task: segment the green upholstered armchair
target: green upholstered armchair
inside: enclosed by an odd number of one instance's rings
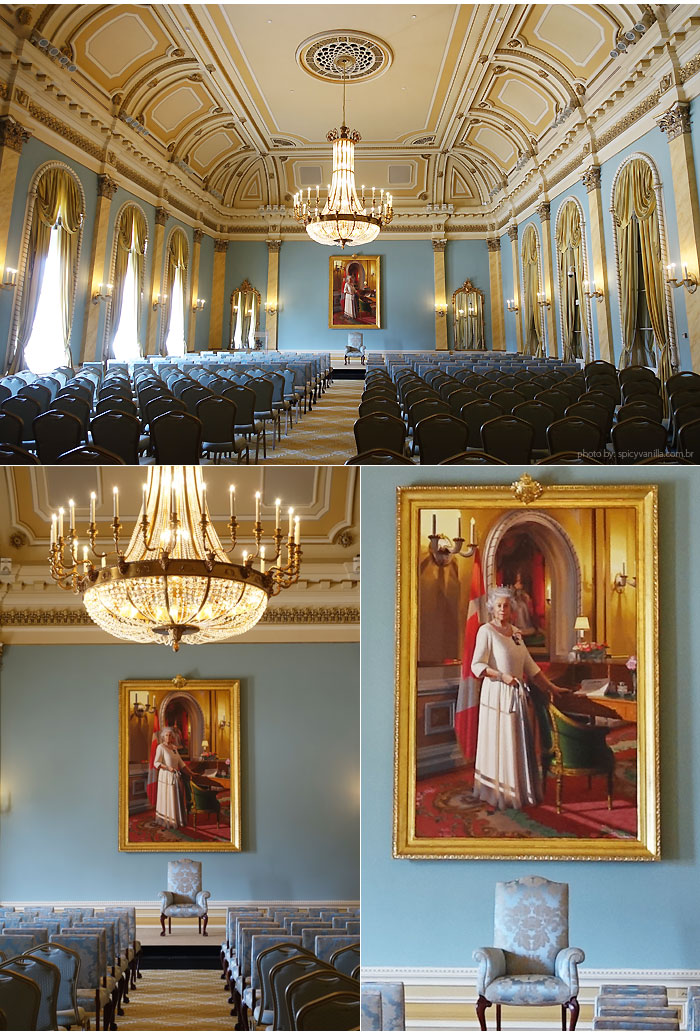
[[[606,742],[606,728],[585,724],[559,711],[555,705],[550,702],[548,709],[551,748],[543,754],[543,784],[549,770],[556,776],[556,812],[561,813],[563,782],[564,776],[587,775],[590,781],[593,775],[605,775],[607,779],[607,807],[612,810],[612,800],[615,756]]]

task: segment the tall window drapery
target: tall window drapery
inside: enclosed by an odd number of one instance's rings
[[[143,274],[147,244],[147,224],[142,212],[134,204],[123,208],[118,225],[115,229],[116,247],[112,297],[112,321],[110,330],[109,355],[118,360],[127,360],[144,354],[141,339]]]
[[[585,357],[588,351],[588,327],[585,302],[582,292],[585,275],[582,229],[579,208],[573,200],[569,200],[562,206],[557,223],[556,242],[560,285],[563,340],[563,359],[568,362]]]
[[[165,355],[172,356],[183,355],[187,350],[185,335],[185,293],[187,276],[188,244],[185,234],[180,230],[175,230],[171,236],[168,248],[166,271],[166,284],[167,296],[164,317],[163,351]]]
[[[27,366],[36,373],[44,373],[60,365],[72,366],[70,343],[81,229],[84,214],[81,193],[74,178],[66,169],[47,168],[37,182],[19,313],[18,328],[12,370]]]
[[[613,211],[616,224],[621,291],[620,299],[624,341],[624,347],[620,362],[621,368],[633,365],[657,365],[658,375],[663,385],[672,372],[668,334],[657,204],[653,183],[652,170],[647,162],[639,158],[628,162],[619,173],[614,191]]]
[[[533,225],[528,225],[523,236],[521,252],[523,272],[524,339],[523,346],[525,354],[538,357],[544,356],[544,338],[542,326],[541,310],[538,297],[540,291],[538,235]]]

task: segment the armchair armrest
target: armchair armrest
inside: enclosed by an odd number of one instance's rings
[[[163,913],[166,907],[173,904],[173,893],[168,891],[161,891],[159,894],[161,913]]]
[[[505,955],[502,949],[494,947],[481,947],[473,951],[473,959],[478,962],[477,985],[477,995],[483,995],[486,987],[494,980],[506,975],[506,962]]]
[[[196,905],[202,908],[207,909],[207,901],[210,897],[211,892],[207,891],[200,891],[196,893]]]
[[[584,961],[585,955],[581,949],[573,947],[568,947],[559,951],[555,960],[555,975],[569,987],[570,995],[574,996],[578,994],[579,986],[578,972],[577,968],[578,964]]]

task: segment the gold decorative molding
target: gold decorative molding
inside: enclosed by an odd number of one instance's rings
[[[432,242],[433,251],[437,253],[444,253],[446,249],[447,241],[446,239],[434,239]]]
[[[23,126],[10,116],[3,116],[0,120],[0,146],[7,147],[21,154],[24,143],[28,141],[32,134],[23,127]]]
[[[155,211],[155,221],[156,225],[165,226],[169,217],[169,213],[165,208],[161,207],[157,207]]]
[[[645,98],[621,119],[600,136],[596,140],[597,150],[601,149],[639,121],[639,119],[653,109],[659,101],[661,95],[658,88]]]
[[[33,118],[96,159],[101,159],[103,155],[103,149],[95,144],[87,138],[73,130],[60,120],[31,101],[28,106],[28,111]]]
[[[511,484],[511,489],[515,497],[521,502],[527,505],[533,502],[542,496],[544,490],[541,484],[533,479],[528,473],[524,473],[521,478]]]
[[[323,625],[359,625],[360,613],[358,606],[327,607],[269,607],[258,624]],[[21,627],[43,627],[60,626],[87,627],[96,626],[86,611],[82,609],[16,609],[0,610],[0,628]]]
[[[215,239],[214,244],[214,251],[218,253],[227,253],[229,245],[229,240]]]
[[[487,248],[489,252],[500,252],[501,246],[500,238],[488,238],[486,244],[487,242]]]
[[[507,234],[511,241],[515,243],[518,239],[518,228],[517,224],[511,225],[507,228]]]
[[[599,166],[593,166],[584,172],[581,177],[581,180],[588,194],[589,193],[595,190],[599,190],[601,185],[601,170]]]
[[[686,82],[700,70],[700,54],[697,54],[687,62],[680,70],[678,77],[679,83],[683,84]]]
[[[550,220],[551,212],[551,206],[549,202],[541,202],[537,207],[536,212],[542,222]]]
[[[118,188],[117,184],[112,178],[105,174],[98,175],[97,196],[111,200],[114,196]]]
[[[204,235],[204,231],[200,228],[195,228],[193,232],[193,242],[196,244],[201,242]]]
[[[269,253],[279,253],[282,243],[281,239],[276,239],[274,240],[269,240],[266,242]]]
[[[675,139],[683,133],[689,133],[691,128],[690,107],[688,102],[677,101],[669,110],[656,120],[658,126],[662,133],[665,133],[669,142]]]

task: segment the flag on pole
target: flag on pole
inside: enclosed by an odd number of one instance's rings
[[[155,810],[157,797],[158,773],[154,766],[156,752],[159,741],[159,735],[160,729],[159,725],[158,712],[154,712],[154,720],[152,740],[150,749],[149,768],[147,782],[147,795],[151,805]]]
[[[477,633],[479,628],[487,619],[485,589],[479,552],[477,548],[474,555],[469,603],[464,635],[461,672],[455,717],[455,731],[457,740],[465,760],[470,761],[475,758],[477,738],[480,682],[473,674],[471,669]]]

